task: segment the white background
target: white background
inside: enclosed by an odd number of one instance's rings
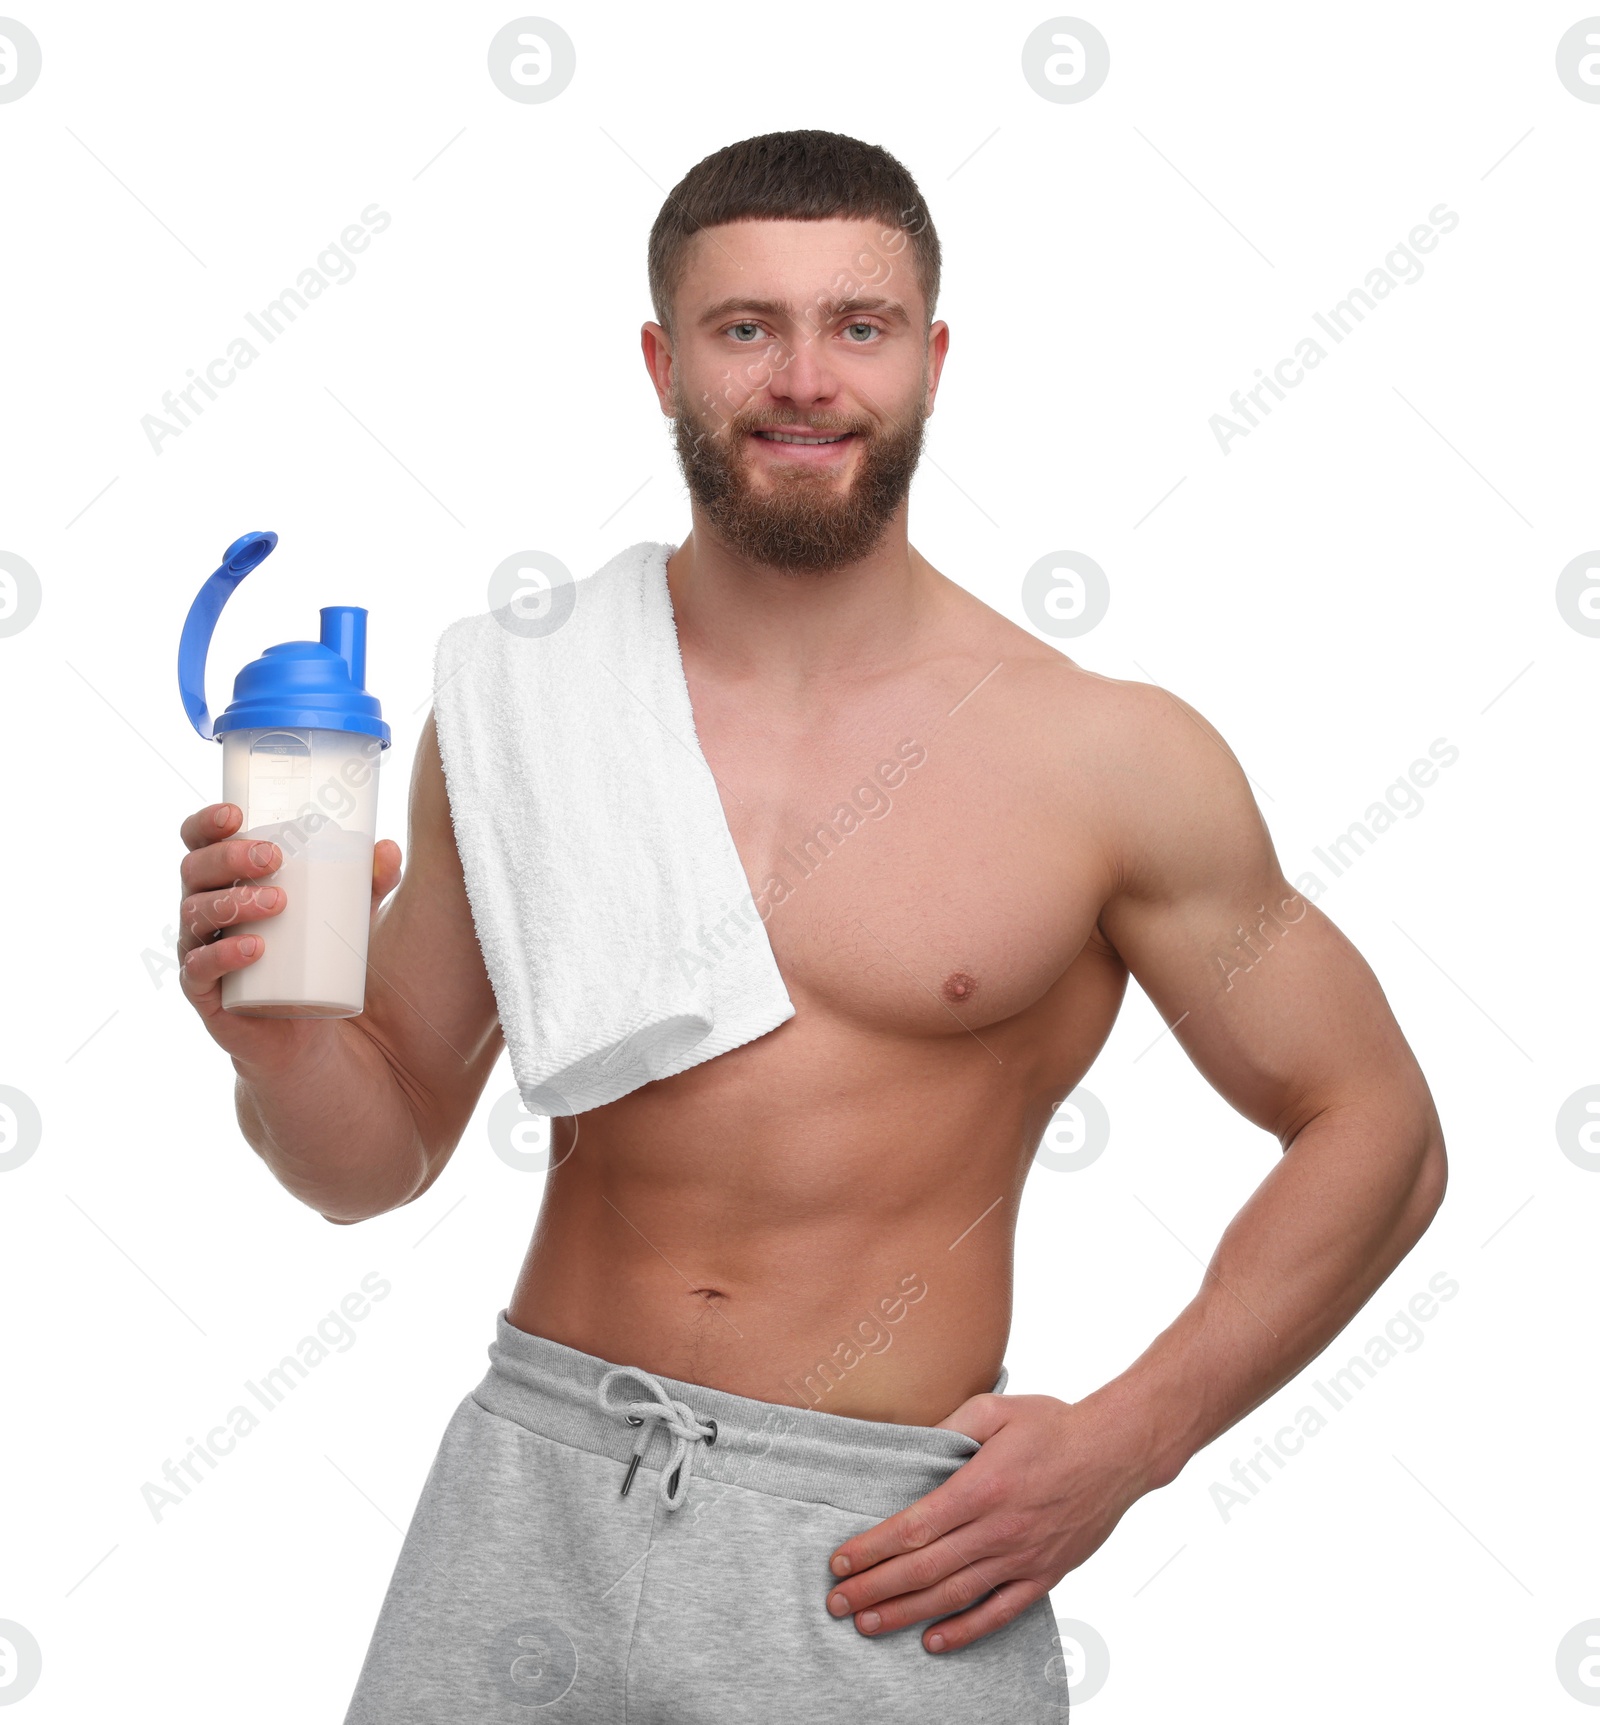
[[[403,837],[403,795],[440,628],[484,606],[489,571],[519,548],[543,549],[582,575],[630,542],[683,537],[688,508],[638,353],[647,231],[667,189],[702,155],[753,132],[817,125],[885,144],[919,179],[944,242],[951,352],[912,506],[913,540],[938,566],[1018,622],[1022,573],[1058,548],[1094,557],[1112,584],[1106,620],[1065,649],[1093,670],[1165,684],[1213,720],[1249,770],[1287,871],[1322,875],[1324,908],[1372,962],[1435,1090],[1451,1152],[1451,1192],[1430,1233],[1323,1359],[1136,1509],[1053,1601],[1106,1638],[1111,1675],[1080,1715],[1099,1724],[1587,1717],[1556,1679],[1557,1642],[1600,1609],[1594,1444],[1597,1174],[1561,1154],[1553,1124],[1562,1101],[1596,1080],[1593,685],[1600,648],[1557,610],[1556,574],[1597,542],[1594,198],[1600,111],[1561,86],[1555,44],[1584,12],[1563,6],[1109,4],[1086,11],[1111,44],[1110,78],[1081,104],[1043,101],[1021,76],[1021,44],[1049,9],[604,7],[550,0],[578,49],[575,80],[549,104],[508,101],[485,71],[505,6],[60,7],[14,0],[44,50],[38,86],[0,111],[5,332],[0,546],[39,572],[43,608],[0,646],[5,1010],[0,1076],[41,1110],[41,1148],[0,1180],[0,1296],[6,1315],[1,1614],[38,1638],[45,1672],[17,1719],[340,1720],[406,1523],[449,1412],[477,1377],[538,1208],[540,1179],[495,1159],[483,1122],[512,1081],[502,1066],[447,1172],[420,1203],[355,1228],[332,1228],[280,1190],[237,1134],[230,1075],[159,959],[176,906],[179,820],[220,793],[220,757],[186,726],[172,668],[188,600],[237,534],[271,527],[283,542],[218,627],[212,689],[268,643],[313,633],[320,604],[371,607],[370,679],[394,728],[380,828]],[[1087,1084],[1111,1113],[1110,1149],[1082,1173],[1035,1171],[1022,1214],[1011,1388],[1075,1398],[1122,1368],[1191,1296],[1218,1234],[1277,1153],[1205,1086],[1137,989]],[[285,1404],[157,1523],[140,1491],[372,1270],[393,1290]],[[1461,218],[1432,254],[1257,430],[1222,454],[1207,425],[1442,201]],[[331,289],[158,456],[140,426],[374,202],[393,217],[345,285]],[[1225,1522],[1209,1491],[1440,1271],[1460,1291],[1284,1471]],[[1460,759],[1337,881],[1313,859],[1441,736]]]

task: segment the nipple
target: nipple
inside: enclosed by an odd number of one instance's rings
[[[950,974],[945,980],[942,986],[942,992],[946,1001],[955,1004],[966,1003],[975,993],[978,986],[976,979],[964,972],[957,971]]]

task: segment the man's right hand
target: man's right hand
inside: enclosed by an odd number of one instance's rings
[[[373,847],[371,933],[363,1012],[351,1018],[265,1018],[223,1010],[222,978],[259,961],[293,890],[266,884],[282,861],[277,845],[238,836],[244,813],[229,803],[202,808],[182,823],[181,986],[214,1041],[233,1057],[240,1131],[289,1191],[333,1222],[359,1221],[415,1199],[441,1172],[471,1115],[503,1044],[457,851],[432,715],[419,738],[411,786],[408,866],[402,879],[400,846],[386,838]]]
[[[274,843],[233,838],[243,817],[236,804],[210,805],[187,818],[180,831],[187,850],[179,872],[186,892],[179,909],[181,986],[215,1041],[233,1057],[262,1068],[298,1058],[337,1021],[317,1018],[263,1018],[224,1011],[221,993],[221,977],[258,961],[267,937],[256,930],[237,934],[227,932],[237,925],[279,915],[287,901],[283,887],[259,884],[282,864],[281,851]],[[393,890],[400,874],[400,853],[393,841],[383,840],[374,848],[373,909]]]
[[[255,883],[281,866],[281,852],[275,844],[231,838],[243,817],[235,804],[210,805],[185,819],[180,832],[187,850],[179,871],[186,894],[179,907],[179,950],[182,988],[214,1039],[231,1055],[248,1060],[270,1061],[288,1054],[303,1021],[242,1017],[224,1011],[220,983],[223,975],[255,963],[265,948],[261,933],[230,934],[226,931],[243,921],[278,915],[287,899],[282,888]]]

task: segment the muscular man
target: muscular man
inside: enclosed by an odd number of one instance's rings
[[[907,493],[947,353],[933,225],[909,174],[880,148],[803,131],[748,140],[708,157],[675,188],[654,227],[644,356],[690,487],[692,531],[665,564],[697,734],[795,1015],[766,1036],[553,1126],[553,1161],[531,1247],[499,1327],[489,1376],[453,1419],[404,1547],[348,1717],[399,1722],[515,1718],[695,1721],[1062,1719],[1066,1702],[1046,1591],[1099,1547],[1131,1505],[1286,1382],[1339,1332],[1417,1241],[1443,1197],[1445,1150],[1429,1091],[1372,972],[1329,920],[1288,886],[1240,765],[1206,719],[1167,691],[1091,673],[986,607],[908,544]],[[417,1199],[441,1176],[503,1047],[429,718],[412,777],[407,872],[392,841],[377,846],[366,1010],[348,1021],[260,1020],[222,1012],[218,982],[270,943],[277,851],[236,838],[238,809],[211,806],[184,823],[184,989],[234,1064],[241,1129],[290,1192],[333,1222],[354,1223]],[[1003,1393],[1014,1225],[1040,1135],[1104,1044],[1132,973],[1207,1081],[1284,1153],[1227,1230],[1193,1300],[1125,1371],[1079,1402]],[[888,812],[797,855],[883,761],[907,763]],[[1033,364],[1047,316],[1015,308],[1018,364]],[[1262,962],[1239,968],[1240,931]]]

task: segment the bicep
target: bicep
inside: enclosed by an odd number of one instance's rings
[[[1213,729],[1175,698],[1155,690],[1178,711],[1155,719],[1147,749],[1140,807],[1124,811],[1125,848],[1118,889],[1101,913],[1102,928],[1202,1075],[1237,1111],[1287,1145],[1308,1121],[1329,1108],[1365,1103],[1432,1117],[1426,1086],[1371,968],[1337,926],[1286,881],[1242,769]]]
[[[455,840],[433,718],[430,713],[419,740],[411,778],[407,854],[400,884],[376,917],[371,937],[366,1028],[383,1052],[410,1105],[429,1158],[429,1183],[464,1130],[502,1046],[496,1005],[475,932]]]

